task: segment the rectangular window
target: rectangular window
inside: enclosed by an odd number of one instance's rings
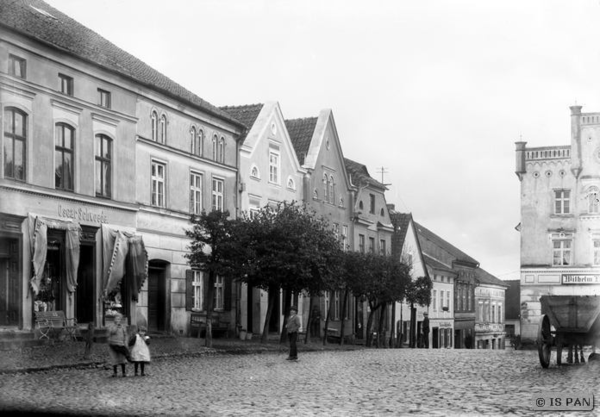
[[[570,190],[555,190],[555,214],[570,214]]]
[[[497,309],[498,311],[498,317],[497,322],[499,323],[503,323],[502,308],[501,304],[500,306],[499,304]]]
[[[593,242],[593,265],[596,266],[600,265],[600,239],[594,239]]]
[[[269,182],[275,184],[280,184],[279,171],[280,173],[280,156],[278,152],[270,148],[269,153]]]
[[[449,311],[450,307],[450,291],[448,291],[450,290],[446,291],[446,306],[448,309]]]
[[[365,253],[365,237],[363,234],[359,234],[359,252],[361,253]]]
[[[59,74],[60,88],[61,93],[71,96],[73,96],[74,92],[73,91],[74,89],[73,78],[65,75],[63,74]]]
[[[213,211],[217,210],[222,211],[224,210],[224,203],[223,199],[224,193],[224,181],[220,179],[213,178],[212,183],[212,209]]]
[[[342,233],[341,237],[342,243],[342,249],[344,250],[348,250],[348,225],[343,225],[342,228]]]
[[[95,156],[96,196],[100,197],[111,198],[111,164],[112,158],[111,139],[104,135],[97,135],[95,143]]]
[[[192,288],[193,286],[193,305],[192,309],[196,311],[200,311],[204,310],[203,299],[204,299],[203,272],[201,271],[195,270],[192,271],[193,275]]]
[[[439,305],[442,310],[444,307],[444,292],[445,291],[441,290],[439,292]]]
[[[553,240],[553,266],[558,266],[571,265],[571,240]]]
[[[387,254],[386,241],[383,239],[381,239],[380,242],[380,253],[381,255],[385,255]]]
[[[215,280],[215,285],[214,283],[215,288],[214,301],[214,309],[217,310],[223,310],[224,308],[224,284],[223,277],[217,276]]]
[[[371,237],[369,237],[369,253],[375,254],[375,238]]]
[[[369,195],[370,199],[370,204],[369,213],[374,214],[375,212],[375,195],[373,194],[371,194]]]
[[[432,298],[433,311],[437,311],[437,290],[434,289],[433,291]]]
[[[197,173],[190,173],[190,213],[198,215],[202,213],[202,175]]]
[[[19,110],[12,108],[7,108],[4,112],[4,141],[3,146],[4,168],[4,177],[16,180],[25,181],[25,172],[27,133],[27,115]]]
[[[496,318],[496,306],[494,305],[492,305],[491,310],[491,320],[490,320],[492,323],[495,322]]]
[[[9,67],[8,69],[9,75],[20,78],[25,79],[26,77],[26,60],[11,54],[9,57]]]
[[[109,108],[110,110],[111,106],[111,93],[107,91],[106,90],[98,89],[98,105],[102,107]]]
[[[73,191],[74,183],[74,144],[75,136],[74,129],[70,126],[63,123],[60,123],[55,126],[55,188],[64,190]]]
[[[165,193],[166,171],[166,165],[153,160],[152,162],[151,179],[152,183],[152,187],[151,204],[154,206],[165,207]]]

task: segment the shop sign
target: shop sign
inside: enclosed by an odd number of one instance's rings
[[[503,331],[504,324],[490,323],[476,323],[475,326],[475,330],[478,331]]]
[[[66,208],[59,204],[58,207],[58,216],[62,218],[67,218],[75,220],[79,222],[104,223],[108,222],[107,216],[104,211],[96,212],[81,207],[77,208]]]
[[[568,284],[566,285],[575,284],[600,284],[600,275],[596,274],[562,274],[562,284]]]
[[[450,328],[452,327],[452,323],[448,322],[440,322],[439,325],[440,328]]]

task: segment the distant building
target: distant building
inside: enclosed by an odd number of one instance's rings
[[[520,181],[521,215],[519,228],[521,235],[521,279],[520,312],[522,341],[536,340],[541,312],[540,295],[600,295],[600,113],[581,113],[582,106],[571,106],[571,144],[562,146],[526,147],[527,142],[516,142],[516,173]]]
[[[481,268],[476,269],[476,277],[477,285],[475,289],[476,316],[475,325],[475,348],[480,349],[505,349],[505,292],[509,285],[500,280]]]
[[[506,338],[509,339],[515,336],[519,336],[521,334],[520,323],[520,280],[512,280],[503,282],[509,286],[506,290],[505,301],[505,326]]]

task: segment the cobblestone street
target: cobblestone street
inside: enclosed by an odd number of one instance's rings
[[[366,349],[358,351],[314,352],[301,354],[298,362],[287,362],[283,354],[222,355],[190,358],[183,357],[160,359],[151,363],[146,377],[133,377],[133,367],[128,365],[128,378],[111,378],[112,371],[103,368],[85,369],[60,369],[44,372],[0,375],[0,411],[40,411],[86,415],[125,415],[288,416],[322,415],[333,416],[368,416],[413,414],[426,415],[541,415],[532,408],[532,396],[539,392],[593,392],[597,397],[600,384],[599,368],[596,364],[574,365],[541,369],[535,351]],[[597,409],[592,412],[572,412],[576,416],[598,415]]]

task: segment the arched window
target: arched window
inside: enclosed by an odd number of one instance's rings
[[[158,115],[156,111],[152,111],[151,118],[151,130],[152,130],[151,134],[151,138],[154,142],[158,140]]]
[[[589,188],[588,195],[588,213],[592,214],[598,214],[600,211],[599,209],[600,205],[600,195],[598,187],[594,186]]]
[[[160,119],[160,132],[159,143],[165,144],[167,139],[167,119],[165,115],[162,115]]]
[[[324,174],[323,179],[323,201],[329,202],[329,194],[328,179],[328,175],[326,174]]]
[[[258,167],[255,165],[253,165],[251,169],[251,174],[250,172],[251,177],[255,178],[256,179],[260,179],[260,173]]]
[[[329,183],[329,201],[330,203],[335,204],[335,188],[334,177],[332,176],[330,176]]]
[[[55,188],[64,190],[73,191],[74,181],[74,148],[75,132],[74,128],[64,123],[58,123],[55,127]]]
[[[190,129],[190,152],[195,155],[197,154],[197,136],[196,129],[193,125]]]
[[[95,139],[95,175],[96,179],[95,184],[96,196],[110,198],[111,196],[111,175],[112,153],[112,141],[107,135],[97,135]]]
[[[3,154],[4,162],[4,177],[17,180],[25,181],[26,163],[27,127],[27,114],[15,108],[7,108],[4,112],[4,150]]]
[[[225,139],[222,137],[220,138],[218,149],[218,162],[224,163],[225,143]]]
[[[218,139],[217,135],[215,135],[213,136],[212,145],[212,159],[215,161],[217,161],[218,153]]]
[[[196,155],[201,156],[203,156],[204,138],[204,134],[202,130],[200,129],[198,129],[197,136],[197,151]]]

